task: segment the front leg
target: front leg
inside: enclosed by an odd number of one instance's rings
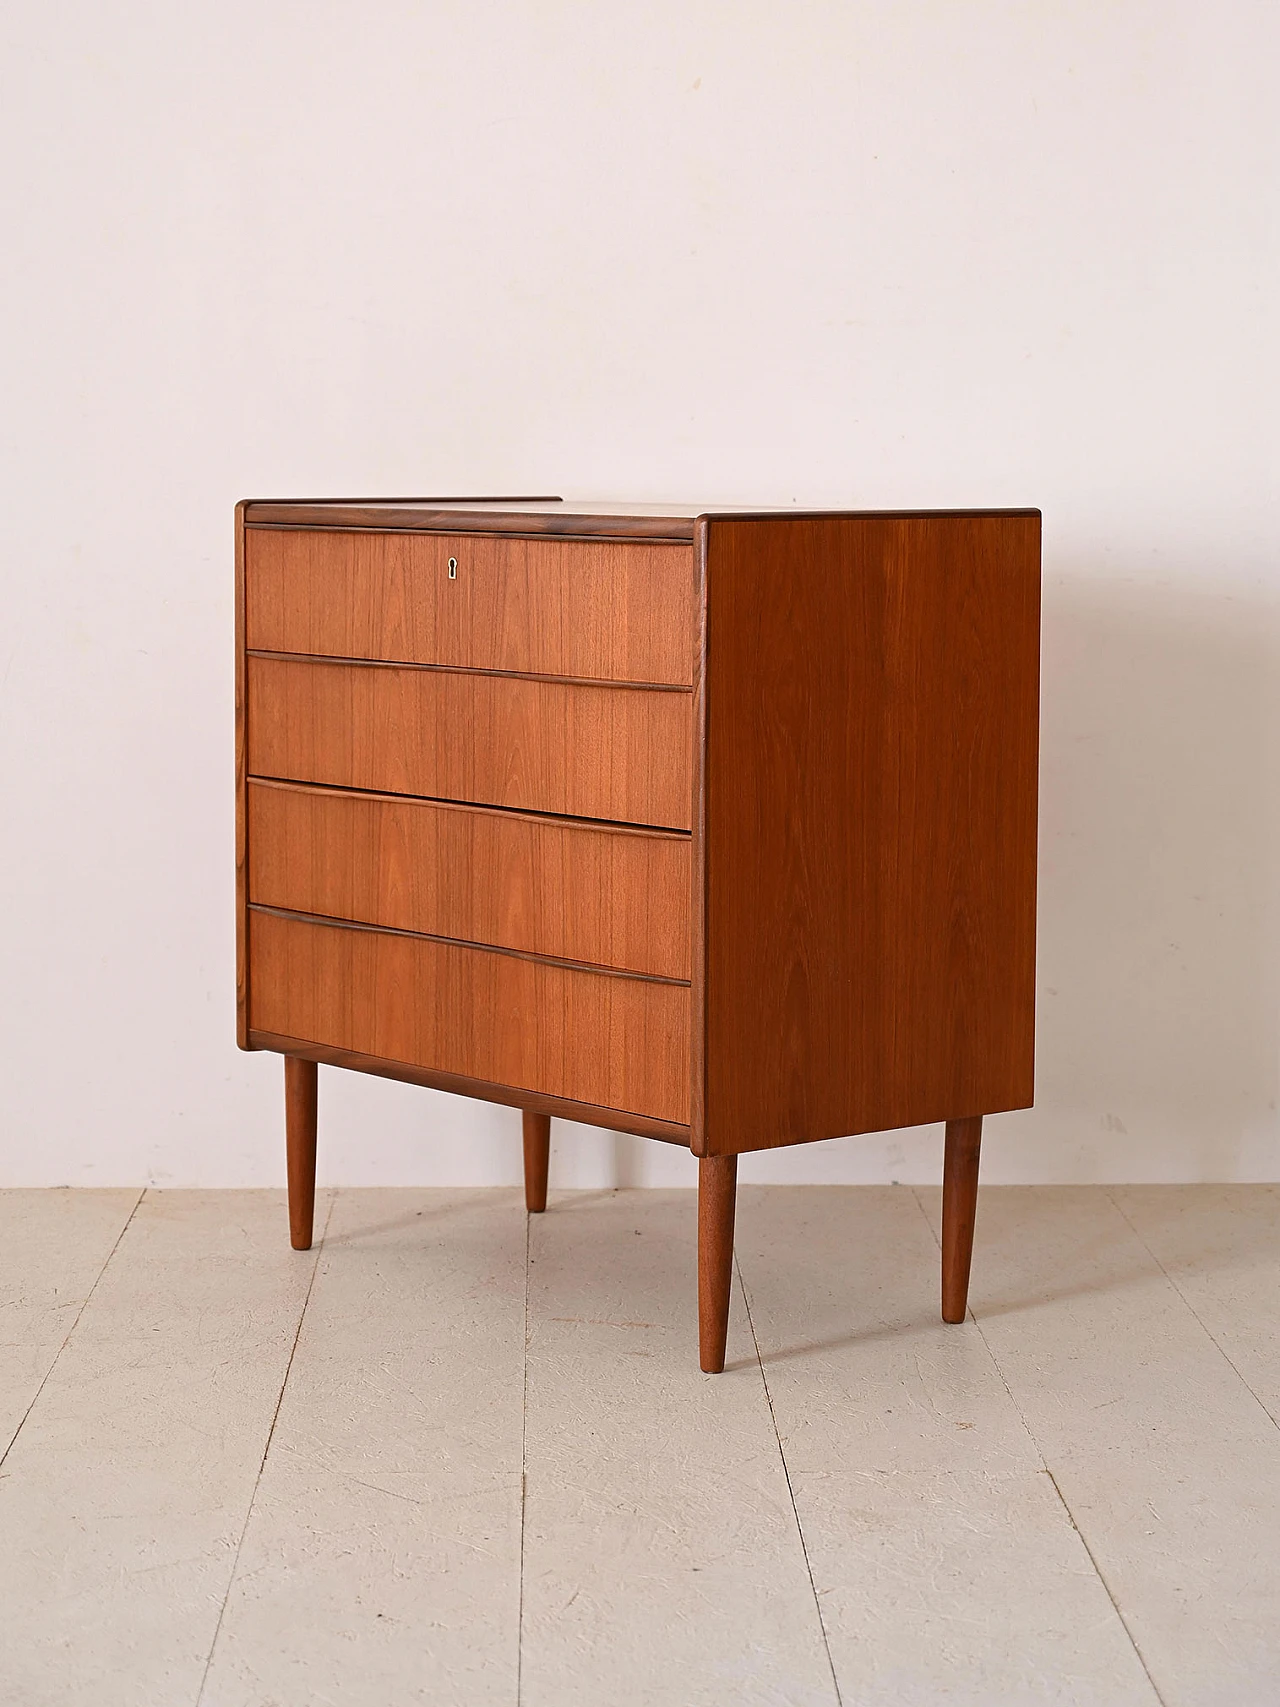
[[[700,1367],[706,1373],[720,1373],[724,1367],[731,1283],[736,1193],[737,1155],[702,1157],[699,1162],[698,1211],[698,1275]]]
[[[288,1199],[291,1245],[296,1250],[310,1250],[313,1234],[317,1133],[317,1089],[318,1069],[315,1062],[287,1055],[284,1062],[285,1080]]]
[[[523,1113],[523,1146],[524,1178],[527,1212],[545,1212],[547,1199],[550,1137],[550,1116],[526,1110]]]
[[[962,1323],[966,1314],[976,1212],[982,1115],[946,1122],[942,1220],[942,1317],[946,1323]]]

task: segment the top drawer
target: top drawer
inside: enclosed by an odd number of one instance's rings
[[[245,536],[246,641],[249,649],[691,687],[694,643],[692,550],[688,545],[410,533],[248,529]]]

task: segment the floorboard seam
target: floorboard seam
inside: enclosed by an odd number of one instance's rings
[[[1165,1699],[1152,1674],[1140,1647],[1095,1555],[1086,1537],[1076,1521],[1068,1501],[1051,1468],[1045,1463],[1045,1472],[1061,1504],[1063,1509],[1114,1609],[1146,1676],[1156,1700],[1162,1707],[1166,1707]]]
[[[1152,1259],[1211,1343],[1275,1427],[1280,1428],[1280,1417],[1273,1413],[1252,1386],[1196,1310],[1178,1283],[1109,1189],[1105,1188],[1108,1198]]]
[[[233,1556],[225,1590],[195,1702],[196,1707],[203,1701],[215,1651],[236,1577],[239,1561],[277,1424],[287,1384],[299,1343],[303,1325],[318,1272],[319,1261],[338,1194],[336,1190],[331,1193],[310,1275],[267,1434],[257,1473]]]
[[[2,1468],[61,1358],[85,1311],[131,1224],[148,1189],[144,1187],[139,1190],[134,1204],[77,1311],[74,1318],[30,1401],[19,1420],[0,1457],[0,1468]]]
[[[752,1316],[749,1297],[736,1251],[733,1260],[768,1408],[804,1560],[835,1695],[837,1707],[843,1707],[843,1699],[831,1652],[829,1639],[792,1483],[790,1472],[779,1432],[767,1375],[765,1371]]]
[[[520,1707],[522,1696],[523,1609],[525,1570],[525,1535],[527,1492],[527,1430],[529,1347],[529,1306],[530,1256],[532,1217],[526,1210],[525,1272],[524,1277],[524,1313],[520,1503],[519,1583],[518,1590],[516,1707]]]
[[[1039,1460],[1042,1469],[1054,1489],[1065,1514],[1114,1610],[1116,1616],[1136,1656],[1159,1707],[1167,1707],[1140,1647],[1095,1555],[1077,1522],[1066,1498],[1046,1458],[1041,1444],[1011,1389],[990,1342],[972,1309],[967,1309],[966,1318],[975,1327],[989,1358]],[[916,1187],[912,1187],[913,1195],[939,1250],[941,1246],[937,1233]]]

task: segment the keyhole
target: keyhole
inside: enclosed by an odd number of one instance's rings
[[[457,576],[458,563],[455,557],[448,558],[448,575],[451,580],[456,580]]]

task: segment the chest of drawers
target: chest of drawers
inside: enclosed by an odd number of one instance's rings
[[[249,502],[237,507],[237,849],[239,1045],[284,1054],[291,1235],[299,1249],[311,1244],[318,1063],[382,1074],[521,1108],[528,1208],[545,1207],[550,1120],[556,1114],[688,1146],[699,1159],[698,1262],[701,1366],[724,1366],[737,1156],[752,1150],[928,1122],[945,1122],[943,1316],[965,1315],[982,1116],[1032,1101],[1039,621],[1039,513],[1032,511],[891,514],[699,511],[526,500],[420,500],[359,503]]]

